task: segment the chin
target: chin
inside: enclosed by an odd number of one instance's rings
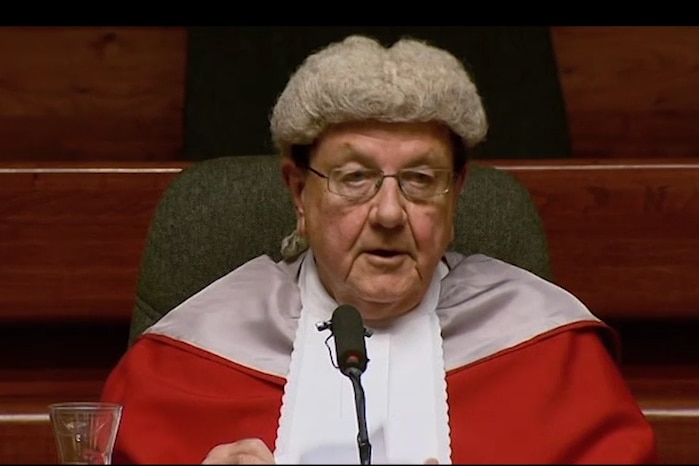
[[[349,280],[343,288],[344,293],[334,296],[347,303],[355,305],[365,318],[383,318],[403,314],[417,305],[425,291],[423,284],[413,277],[399,277],[377,276],[363,276],[361,280]]]
[[[414,306],[396,306],[398,307],[376,306],[372,305],[370,309],[361,312],[364,323],[369,326],[375,328],[384,328],[390,326],[395,319],[409,312]]]
[[[377,321],[386,320],[406,313],[417,305],[420,301],[419,297],[414,292],[415,288],[409,288],[401,292],[396,292],[396,287],[391,289],[378,291],[376,290],[362,295],[357,306],[366,321]]]
[[[374,286],[370,289],[366,289],[358,295],[362,301],[368,303],[375,303],[381,305],[388,305],[397,303],[405,300],[407,296],[414,293],[415,287],[393,286],[387,286],[379,288]]]

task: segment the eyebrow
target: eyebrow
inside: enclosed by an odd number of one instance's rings
[[[373,156],[359,150],[347,144],[339,153],[340,157],[339,163],[345,163],[353,161],[356,161],[365,165],[375,165],[375,161]],[[406,167],[411,167],[423,165],[428,165],[439,157],[440,153],[433,150],[428,152],[422,153],[415,156]]]
[[[373,156],[370,155],[364,152],[362,152],[353,147],[345,144],[339,152],[340,161],[344,163],[350,161],[357,161],[364,162],[366,165],[374,160]]]

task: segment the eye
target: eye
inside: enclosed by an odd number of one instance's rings
[[[374,179],[375,175],[373,171],[367,170],[344,170],[336,172],[336,179],[341,183],[350,185],[355,184],[360,184],[365,183]]]
[[[401,173],[401,177],[403,181],[412,185],[417,186],[428,186],[433,185],[436,181],[436,177],[435,173],[431,170],[406,170]]]

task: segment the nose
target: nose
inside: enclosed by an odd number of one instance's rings
[[[405,209],[406,200],[401,191],[396,177],[386,177],[372,200],[372,204],[370,214],[370,220],[372,224],[381,226],[385,228],[392,229],[402,225],[407,221],[407,213]]]

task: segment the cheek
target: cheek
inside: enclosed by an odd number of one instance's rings
[[[431,208],[412,212],[410,216],[411,228],[419,250],[424,254],[429,254],[433,253],[440,256],[451,241],[452,237],[452,220],[447,208]]]
[[[351,249],[360,235],[366,221],[366,213],[361,209],[348,207],[327,199],[319,199],[318,201],[308,205],[306,212],[306,221],[307,235],[312,242],[312,246],[317,250],[321,246],[330,252],[335,251],[347,251]]]

